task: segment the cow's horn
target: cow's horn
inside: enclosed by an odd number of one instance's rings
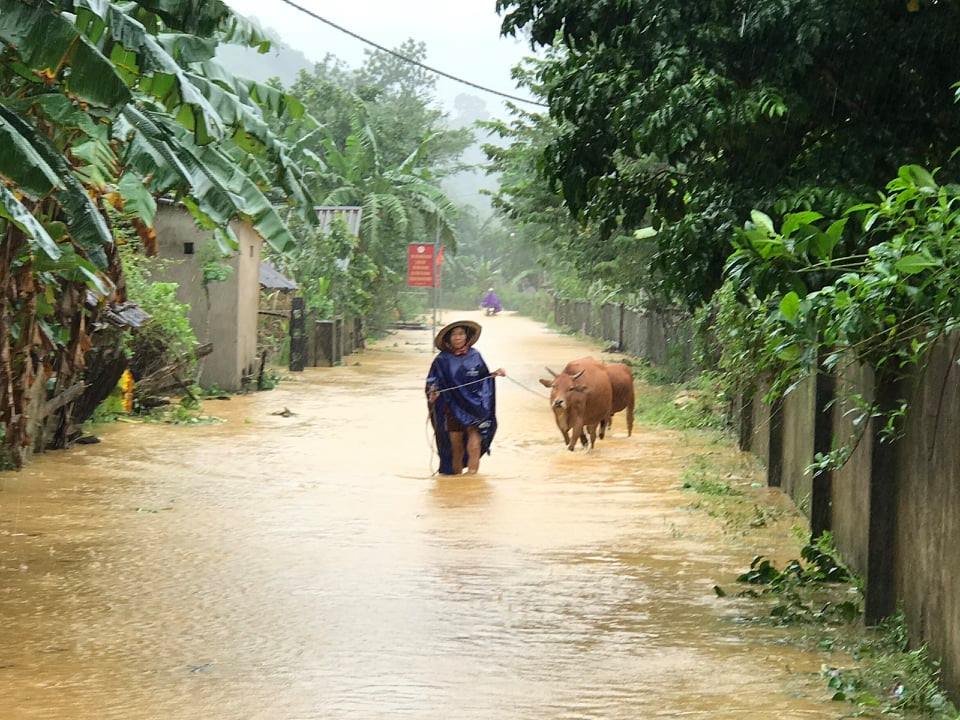
[[[572,376],[574,380],[578,379],[585,371],[585,369],[582,369],[574,375]]]
[[[555,378],[557,377],[557,373],[556,373],[549,368],[550,367],[545,367],[545,368],[550,375]]]

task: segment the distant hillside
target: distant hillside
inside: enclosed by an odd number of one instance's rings
[[[266,31],[272,42],[271,50],[264,54],[258,53],[255,49],[236,45],[220,45],[217,50],[217,60],[236,75],[260,82],[263,82],[273,77],[279,77],[285,87],[293,83],[301,69],[310,70],[314,65],[303,53],[283,43],[273,31]]]
[[[217,51],[217,60],[235,75],[262,82],[277,76],[287,88],[295,81],[300,70],[311,70],[314,64],[301,52],[284,43],[274,31],[266,28],[265,32],[272,42],[271,50],[263,55],[251,48],[234,45],[221,45]],[[484,218],[491,213],[489,197],[481,194],[481,190],[496,190],[498,179],[490,176],[480,169],[460,171],[444,179],[442,186],[456,204],[464,204],[474,206]],[[455,128],[472,126],[475,121],[489,119],[490,115],[483,98],[462,93],[455,100],[455,111],[450,119],[450,125]],[[462,158],[463,163],[477,166],[484,165],[486,159],[480,147],[483,142],[496,141],[479,130],[475,132],[479,141],[466,149]]]

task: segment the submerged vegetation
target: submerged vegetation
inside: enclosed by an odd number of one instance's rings
[[[823,653],[822,678],[829,697],[835,702],[852,705],[856,717],[895,717],[913,720],[956,720],[960,714],[939,685],[940,666],[924,646],[911,645],[903,612],[898,612],[875,627],[863,626],[863,581],[843,564],[829,532],[811,542],[804,525],[795,525],[798,556],[779,565],[774,559],[759,554],[732,582],[713,586],[719,602],[734,602],[740,620],[788,629],[787,639]],[[718,520],[729,534],[748,538],[752,546],[765,530],[782,534],[784,525],[796,517],[796,510],[785,506],[781,498],[765,493],[757,478],[757,465],[744,455],[701,453],[694,457],[683,476],[682,488],[698,497],[689,507]]]

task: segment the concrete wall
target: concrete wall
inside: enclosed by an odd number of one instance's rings
[[[942,663],[944,682],[960,698],[960,540],[960,443],[957,436],[960,423],[960,368],[956,362],[960,348],[960,333],[954,333],[934,348],[928,359],[928,365],[913,387],[911,409],[906,420],[904,438],[897,451],[897,529],[891,547],[897,598],[901,599],[913,639],[927,643]]]
[[[750,408],[751,412],[750,428],[748,449],[762,461],[766,467],[769,463],[771,411],[771,405],[762,400],[769,388],[763,385],[755,394]]]
[[[661,314],[651,311],[636,311],[613,304],[595,305],[588,301],[557,299],[555,303],[555,321],[562,327],[621,345],[625,351],[656,364],[690,365],[691,354],[689,325],[685,319],[679,316]],[[621,312],[623,319],[621,335]]]
[[[940,342],[928,356],[926,368],[917,371],[907,389],[909,404],[908,416],[893,450],[893,467],[874,467],[876,438],[869,422],[864,433],[854,424],[861,412],[851,400],[835,402],[827,418],[835,446],[856,444],[845,465],[832,473],[829,488],[829,526],[844,561],[865,579],[868,594],[890,592],[905,612],[914,644],[926,643],[942,664],[944,685],[954,698],[960,698],[960,575],[960,444],[956,435],[960,420],[960,331]],[[802,471],[812,461],[816,412],[816,384],[812,378],[784,397],[782,414],[781,487],[799,503],[811,495],[811,477]],[[874,375],[867,367],[847,365],[836,376],[838,398],[858,393],[867,404],[874,400]],[[893,475],[894,532],[880,534],[872,523],[879,510],[871,507],[871,485]],[[754,397],[750,449],[770,467],[777,462],[770,454],[768,427],[770,408],[761,401],[762,391]],[[871,578],[871,554],[879,576],[889,566],[891,580]]]
[[[855,442],[856,446],[849,460],[839,469],[833,472],[831,495],[831,530],[845,562],[858,573],[866,577],[870,511],[870,482],[873,439],[868,429],[862,432],[853,424],[860,412],[848,402],[835,402],[832,419],[834,443],[836,447]],[[849,396],[852,392],[860,393],[868,403],[873,401],[873,375],[867,368],[851,366],[844,369],[837,378],[837,397]]]
[[[212,342],[214,351],[203,360],[203,369],[200,381],[203,386],[216,386],[228,391],[241,390],[243,375],[250,373],[256,364],[257,334],[257,318],[259,299],[259,270],[261,240],[249,224],[236,222],[230,225],[240,242],[239,250],[223,262],[231,268],[230,277],[226,281],[210,283],[205,293],[203,285],[202,268],[204,257],[204,247],[215,242],[211,233],[198,229],[187,211],[178,207],[162,206],[158,214],[156,224],[160,257],[168,261],[154,279],[178,283],[177,299],[190,306],[189,320],[200,342]],[[192,244],[192,253],[187,252],[187,244]]]
[[[234,223],[232,227],[241,244],[237,254],[231,261],[235,266],[237,313],[236,311],[237,337],[236,367],[241,368],[241,375],[252,375],[258,367],[257,352],[257,333],[260,292],[259,275],[262,247],[262,239],[249,223]]]
[[[809,377],[798,384],[783,398],[782,409],[782,444],[781,487],[805,513],[809,519],[812,482],[812,474],[806,470],[814,460],[814,436],[812,431],[816,410],[816,377]]]
[[[917,370],[908,387],[909,410],[901,438],[892,446],[876,445],[877,424],[868,422],[863,433],[853,425],[860,410],[837,401],[818,418],[817,379],[805,380],[773,407],[761,399],[768,390],[760,380],[747,412],[734,412],[741,420],[741,444],[768,465],[768,482],[779,485],[809,514],[813,505],[821,509],[820,522],[827,525],[845,562],[866,580],[868,614],[879,608],[878,616],[893,610],[895,601],[903,607],[914,643],[926,643],[942,664],[944,685],[955,700],[960,700],[960,485],[960,365],[960,334],[959,330],[941,341],[930,353],[926,367]],[[610,341],[621,341],[626,351],[661,365],[689,356],[690,328],[680,319],[650,312],[624,311],[621,335],[618,306],[595,307],[584,301],[556,300],[557,324]],[[846,364],[834,377],[837,398],[858,392],[868,404],[874,401],[875,381],[872,371],[866,368]],[[816,444],[825,452],[832,436],[834,447],[851,444],[851,439],[860,437],[844,467],[817,478],[816,484],[806,470],[813,460]],[[830,381],[821,385],[823,407],[830,400]],[[817,435],[818,420],[823,434]]]

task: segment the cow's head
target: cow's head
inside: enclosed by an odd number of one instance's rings
[[[586,387],[577,382],[583,373],[583,369],[572,375],[566,373],[556,374],[549,367],[545,369],[552,375],[552,379],[540,378],[539,383],[551,389],[550,404],[554,411],[563,411],[570,405],[572,394],[585,392]]]

